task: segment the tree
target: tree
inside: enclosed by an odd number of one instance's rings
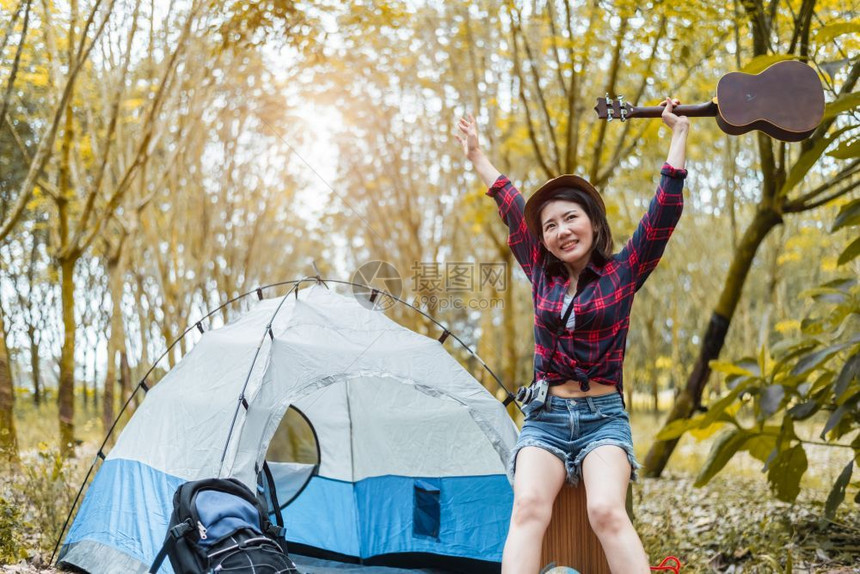
[[[774,228],[782,224],[784,215],[802,213],[826,205],[847,194],[859,186],[860,161],[856,147],[850,149],[851,131],[857,124],[840,121],[840,114],[855,109],[858,103],[857,96],[853,91],[860,73],[860,61],[855,59],[844,74],[841,86],[833,90],[834,100],[827,105],[824,120],[810,138],[801,143],[794,154],[786,143],[777,143],[762,133],[757,133],[761,178],[761,195],[752,220],[740,239],[719,299],[703,336],[699,354],[685,387],[677,399],[666,421],[667,426],[678,420],[690,418],[701,405],[703,392],[711,371],[710,363],[719,357],[758,248]],[[768,7],[761,1],[743,2],[752,39],[753,60],[745,70],[756,71],[769,62],[796,56],[805,60],[814,58],[811,48],[816,47],[823,58],[832,47],[830,40],[839,32],[825,26],[819,30],[816,39],[821,45],[815,46],[810,41],[815,5],[815,0],[804,0],[798,16],[791,19],[777,11],[775,2]],[[659,477],[679,439],[656,440],[645,459],[646,475]],[[785,30],[787,20],[789,39],[785,54],[771,55],[771,35]],[[820,162],[824,152],[838,142],[842,142],[836,158],[845,157],[833,167],[826,167],[832,162]],[[817,163],[822,164],[822,177],[813,179],[810,171]]]
[[[805,446],[813,444],[851,450],[851,456],[834,483],[824,509],[825,518],[833,519],[837,508],[843,500],[852,475],[855,461],[860,462],[860,438],[855,434],[860,427],[860,303],[860,287],[855,270],[852,274],[828,282],[805,293],[814,303],[801,323],[798,336],[783,337],[772,345],[763,345],[757,357],[748,356],[731,362],[712,361],[711,368],[726,375],[729,392],[713,404],[706,413],[675,421],[664,428],[657,437],[662,440],[671,440],[694,428],[707,434],[726,429],[716,440],[694,485],[703,486],[720,471],[736,453],[745,451],[762,462],[773,492],[781,500],[793,503],[800,491],[800,482],[808,467]],[[795,423],[809,419],[821,411],[830,413],[820,433],[823,443],[801,437],[795,430]],[[860,198],[845,205],[836,219],[833,229],[860,227]],[[858,256],[857,239],[842,252],[839,263],[845,265]],[[749,408],[753,415],[751,424],[740,417],[739,410]],[[854,439],[849,446],[839,440],[853,435]],[[860,502],[860,492],[854,500]]]

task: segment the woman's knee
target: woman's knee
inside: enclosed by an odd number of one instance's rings
[[[629,524],[629,519],[625,507],[621,505],[602,500],[596,500],[594,501],[589,501],[587,506],[589,519],[592,528],[596,534],[615,534],[619,532]]]
[[[547,497],[537,493],[522,493],[515,497],[512,514],[512,522],[517,525],[522,525],[530,523],[548,525],[550,520],[552,509],[552,500],[548,500]]]

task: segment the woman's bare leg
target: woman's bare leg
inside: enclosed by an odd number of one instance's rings
[[[647,557],[640,539],[626,511],[625,504],[627,489],[631,472],[631,467],[625,451],[618,446],[606,445],[595,449],[587,455],[583,461],[583,477],[586,489],[589,521],[605,552],[611,571],[615,574],[649,574],[650,570]]]
[[[540,559],[543,537],[551,517],[552,508],[555,498],[566,478],[565,466],[559,458],[545,450],[537,447],[524,447],[518,452],[514,482],[514,502],[509,531],[504,550],[502,564],[502,574],[537,574],[540,569]]]

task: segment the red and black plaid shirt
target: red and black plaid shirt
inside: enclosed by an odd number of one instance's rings
[[[621,251],[605,261],[593,257],[580,277],[574,302],[575,329],[564,329],[552,358],[553,342],[562,319],[563,298],[571,281],[564,266],[547,267],[545,259],[546,251],[528,230],[524,217],[525,199],[505,176],[501,176],[486,193],[498,203],[500,215],[509,227],[509,246],[532,284],[535,319],[535,378],[543,377],[552,385],[571,380],[579,381],[582,389],[587,391],[589,381],[618,386],[619,392],[623,381],[623,361],[630,314],[635,292],[641,287],[662,256],[665,247],[680,217],[683,206],[683,181],[687,174],[686,170],[676,169],[666,163],[661,170],[662,177],[648,210],[643,216],[635,232]]]

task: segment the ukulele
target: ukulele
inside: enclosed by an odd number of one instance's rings
[[[731,135],[740,135],[753,130],[759,130],[776,139],[788,142],[797,142],[809,137],[822,120],[824,112],[824,93],[818,74],[809,66],[799,61],[791,60],[773,64],[759,74],[749,74],[738,72],[727,73],[718,81],[716,97],[711,102],[695,105],[681,105],[673,107],[673,112],[680,116],[695,117],[715,117],[720,130]],[[636,107],[624,102],[621,95],[614,101],[607,96],[598,99],[595,109],[600,119],[624,121],[633,118],[652,118],[661,117],[664,106]]]

